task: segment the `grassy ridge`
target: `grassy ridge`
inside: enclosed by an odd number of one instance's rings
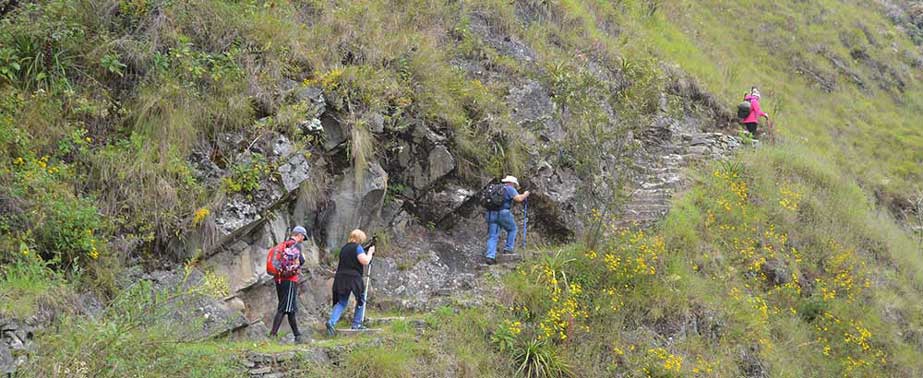
[[[710,92],[733,104],[750,85],[760,85],[764,94],[764,107],[773,117],[780,133],[796,143],[804,143],[817,156],[834,156],[835,162],[871,190],[883,189],[898,197],[919,184],[923,173],[923,130],[916,115],[923,106],[919,69],[913,59],[920,56],[919,50],[906,36],[895,30],[877,6],[866,2],[834,1],[766,3],[762,2],[684,1],[664,6],[663,13],[641,26],[660,56],[694,74]]]

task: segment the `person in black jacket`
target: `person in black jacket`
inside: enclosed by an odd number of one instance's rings
[[[329,336],[335,336],[335,325],[345,311],[351,294],[355,297],[357,304],[352,324],[352,329],[363,329],[361,322],[363,318],[364,308],[363,294],[365,289],[363,278],[363,267],[369,264],[375,251],[375,247],[371,246],[366,252],[361,244],[367,240],[367,235],[357,228],[350,233],[347,244],[342,247],[340,251],[338,264],[332,289],[332,299],[333,307],[330,318],[326,324],[326,329]]]

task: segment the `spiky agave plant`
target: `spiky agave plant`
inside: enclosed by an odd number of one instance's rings
[[[531,378],[558,377],[573,377],[574,375],[569,365],[558,355],[553,347],[544,341],[533,338],[529,341],[519,346],[513,353],[513,359],[518,367],[516,373],[521,376]]]

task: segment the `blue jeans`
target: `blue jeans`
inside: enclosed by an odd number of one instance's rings
[[[333,307],[328,324],[334,327],[346,309],[349,302],[349,295],[347,294],[338,298],[337,304]],[[364,312],[364,305],[362,306],[357,306],[355,312],[352,324],[352,328],[360,328]]]
[[[488,225],[488,237],[486,258],[496,258],[496,252],[501,227],[507,234],[504,251],[512,252],[514,248],[518,229],[513,216],[510,210],[502,210],[498,211],[489,211],[486,216]]]

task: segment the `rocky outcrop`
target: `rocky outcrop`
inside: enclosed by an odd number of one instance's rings
[[[377,162],[372,162],[363,174],[357,175],[351,170],[340,176],[330,197],[329,205],[322,216],[321,224],[325,225],[326,235],[325,245],[329,247],[340,246],[346,241],[346,237],[351,230],[358,228],[366,228],[372,221],[380,216],[384,198],[387,190],[388,175]]]
[[[0,317],[0,375],[11,374],[15,372],[17,367],[27,362],[26,353],[31,349],[31,345],[34,335],[35,327],[26,322]]]
[[[177,333],[173,335],[176,339],[189,341],[206,339],[219,336],[226,335],[249,324],[239,311],[235,309],[233,304],[221,299],[215,298],[213,293],[200,292],[205,282],[205,276],[199,269],[177,269],[168,271],[159,271],[143,274],[139,279],[151,282],[155,291],[174,293],[176,294],[167,296],[168,300],[158,305],[157,311],[178,326],[170,328]]]

